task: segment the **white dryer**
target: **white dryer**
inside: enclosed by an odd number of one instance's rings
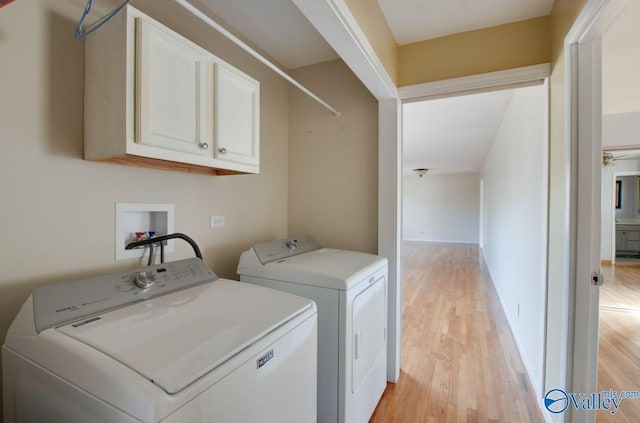
[[[386,258],[366,253],[320,247],[311,237],[306,236],[293,239],[256,244],[241,255],[237,271],[243,281],[296,294],[314,300],[318,308],[318,423],[361,423],[368,422],[386,386],[386,352],[387,280],[388,266]]]
[[[273,422],[316,422],[316,388],[317,312],[314,303],[308,299],[240,282],[219,279],[199,259],[193,258],[80,281],[39,287],[28,299],[10,328],[3,349],[4,409],[5,423],[181,422]]]

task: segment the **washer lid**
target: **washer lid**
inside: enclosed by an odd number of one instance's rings
[[[57,328],[61,332],[102,352],[140,374],[170,394],[178,392],[196,380],[222,364],[241,350],[260,340],[265,335],[314,305],[310,300],[290,294],[240,282],[225,280],[218,280],[212,283],[191,288],[139,303]]]
[[[245,260],[241,260],[237,272],[242,275],[296,283],[340,290],[347,290],[364,280],[380,269],[387,265],[387,258],[380,256],[354,251],[324,248],[263,265],[251,260],[245,256]]]

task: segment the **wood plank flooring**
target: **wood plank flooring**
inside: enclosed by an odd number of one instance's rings
[[[370,421],[374,423],[382,422],[415,423],[429,422],[446,423],[514,423],[543,422],[536,400],[493,286],[485,269],[477,246],[444,244],[404,243],[404,277],[403,364],[398,384],[389,384]]]
[[[601,267],[605,278],[605,283],[601,289],[600,302],[600,319],[598,389],[602,391],[612,389],[616,391],[627,390],[631,391],[640,390],[640,265],[610,265]],[[620,408],[614,416],[605,411],[598,411],[596,418],[598,423],[635,423],[640,422],[640,399],[630,399],[622,401]]]

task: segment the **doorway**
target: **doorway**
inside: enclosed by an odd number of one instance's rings
[[[410,242],[411,262],[419,262],[418,251],[441,251],[437,246],[458,246],[463,252],[470,243],[478,251],[476,261],[487,264],[486,272],[498,299],[496,304],[503,312],[516,343],[515,354],[521,357],[526,370],[522,376],[531,380],[533,402],[542,397],[544,370],[547,256],[548,176],[548,84],[544,81],[537,85],[479,94],[432,99],[421,104],[414,102],[405,104],[403,114],[403,239]],[[493,126],[485,131],[480,125],[488,122],[487,111],[498,114]],[[479,100],[484,95],[496,104],[488,105]],[[425,257],[423,262],[436,266],[431,257]],[[412,362],[403,362],[403,368],[413,369]],[[464,133],[469,136],[468,144],[463,143]],[[435,248],[416,248],[421,245],[433,245]],[[479,105],[476,111],[470,104],[477,101]],[[413,328],[412,320],[403,325]],[[417,273],[413,267],[407,277]],[[420,125],[425,125],[427,130],[416,129]],[[455,285],[456,279],[446,283]],[[407,302],[416,302],[412,296]],[[449,110],[451,115],[442,116]],[[428,169],[426,174],[419,169]]]
[[[569,153],[567,162],[571,170],[569,181],[571,192],[567,210],[570,233],[565,247],[570,257],[566,281],[562,294],[566,293],[568,307],[556,307],[559,311],[564,310],[562,320],[568,327],[565,335],[559,331],[554,338],[554,344],[566,345],[567,369],[566,386],[567,392],[588,394],[598,392],[598,334],[601,285],[603,280],[601,276],[601,210],[602,206],[601,185],[602,148],[603,134],[602,48],[603,36],[624,8],[633,3],[622,0],[587,0],[583,9],[565,39],[567,98],[566,114],[570,116],[565,147]],[[567,407],[565,421],[578,422],[595,422],[596,411],[587,407]],[[565,378],[561,374],[560,381]]]
[[[640,161],[635,158],[635,150],[617,150],[612,152],[605,151],[603,157],[602,182],[602,272],[605,278],[605,283],[601,288],[599,305],[598,360],[598,391],[618,391],[634,389],[640,377],[640,370],[637,365],[640,360],[640,340],[632,334],[640,333]],[[598,423],[640,420],[640,402],[636,399],[629,399],[621,402],[620,406],[614,415],[605,410],[597,410],[595,419]]]
[[[609,390],[619,391],[634,389],[640,374],[637,364],[640,359],[640,344],[633,335],[640,331],[640,154],[637,141],[640,134],[640,83],[632,69],[639,65],[640,47],[640,30],[637,23],[640,18],[640,1],[631,0],[626,2],[613,1],[606,7],[601,39],[602,93],[602,221],[601,262],[605,282],[600,291],[599,312],[597,373],[598,379],[598,391]],[[597,423],[640,420],[640,399],[628,399],[622,401],[615,415],[603,410],[596,411]]]
[[[602,264],[621,265],[640,265],[640,170],[630,171],[617,171],[621,168],[611,169],[604,165],[602,177],[602,198],[603,202],[602,217]],[[626,168],[640,169],[640,159],[630,159],[621,164]]]

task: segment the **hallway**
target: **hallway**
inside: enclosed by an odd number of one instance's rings
[[[403,255],[404,271],[403,363],[399,382],[395,385],[389,384],[370,422],[436,422],[440,423],[487,422],[543,422],[536,400],[496,294],[476,245],[405,242]]]

